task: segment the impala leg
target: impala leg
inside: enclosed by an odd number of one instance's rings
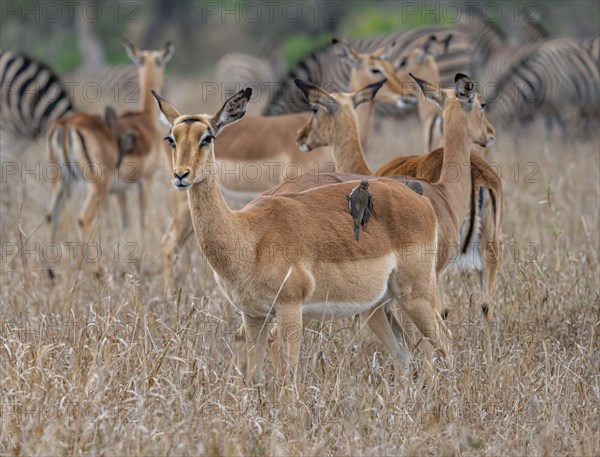
[[[145,239],[145,215],[147,203],[147,199],[146,194],[144,191],[144,184],[141,179],[138,183],[138,196],[139,202],[140,220],[140,224],[142,244],[142,251],[145,245],[144,241]]]
[[[51,200],[47,217],[47,221],[51,223],[51,242],[54,242],[56,239],[56,234],[57,226],[61,210],[63,206],[65,194],[65,190],[62,182],[58,181],[59,182],[53,183],[52,190]]]
[[[409,293],[403,297],[397,297],[401,304],[401,308],[406,315],[410,318],[424,336],[429,339],[433,346],[439,350],[444,357],[450,355],[451,347],[450,348],[451,334],[438,310],[440,300],[441,301],[434,274],[429,282],[424,284],[420,281],[416,280],[412,282],[412,287]],[[401,275],[397,275],[398,284],[402,284],[403,279]],[[392,287],[393,292],[397,293]]]
[[[278,321],[280,325],[278,329],[279,335],[280,347],[285,355],[287,363],[287,377],[293,385],[296,380],[302,337],[302,307],[300,302],[296,304],[288,304],[285,306],[279,306],[276,313]]]
[[[47,219],[51,225],[51,243],[55,243],[58,221],[64,203],[65,193],[65,189],[62,181],[56,181],[52,186],[52,194]],[[55,274],[52,268],[48,266],[48,274],[51,280],[54,281]]]
[[[373,332],[390,353],[394,355],[394,364],[397,370],[403,374],[407,374],[409,369],[410,359],[410,354],[408,350],[408,336],[393,314],[391,314],[391,323],[383,305],[378,305],[367,317],[366,323]],[[397,327],[395,329],[391,328],[393,324]]]
[[[268,331],[267,319],[259,317],[254,317],[242,312],[242,316],[244,323],[247,347],[247,354],[246,375],[247,379],[255,384],[260,384],[263,379],[264,360],[266,351],[267,340],[269,332]]]
[[[163,270],[165,285],[169,294],[174,292],[177,287],[174,275],[175,258],[187,240],[193,233],[193,228],[189,209],[187,207],[179,209],[176,208],[176,212],[169,225],[162,239],[162,245],[164,265]]]
[[[124,229],[128,228],[129,224],[129,220],[127,208],[127,200],[125,192],[118,192],[117,194],[117,198],[121,214],[122,224]]]
[[[93,229],[93,225],[97,218],[99,211],[107,196],[107,187],[103,185],[94,185],[92,186],[88,186],[87,196],[79,217],[79,224],[84,243],[86,243],[90,241]]]

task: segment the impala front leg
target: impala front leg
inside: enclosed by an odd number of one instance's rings
[[[247,348],[247,354],[246,375],[247,379],[255,384],[262,384],[263,376],[264,358],[265,358],[268,335],[269,335],[267,322],[268,318],[254,317],[242,312],[245,329]]]
[[[285,355],[285,360],[282,361],[285,367],[287,362],[287,377],[293,385],[296,380],[302,337],[302,307],[301,303],[293,304],[280,305],[277,309],[276,316],[280,325],[279,331],[280,347]]]

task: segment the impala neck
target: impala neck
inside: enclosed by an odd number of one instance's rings
[[[140,91],[141,111],[151,117],[154,124],[158,124],[158,110],[157,105],[151,93],[151,89],[160,92],[162,84],[164,70],[165,69],[148,64],[138,68],[138,73],[140,84]]]
[[[336,130],[336,137],[332,146],[334,155],[337,165],[338,171],[342,173],[349,173],[365,175],[373,175],[366,161],[360,139],[357,124],[357,117],[352,112],[353,122],[348,122],[347,125]]]
[[[363,103],[355,109],[358,123],[358,129],[360,141],[363,148],[366,147],[371,132],[374,103]],[[369,83],[367,81],[363,84],[359,83],[355,74],[351,73],[350,81],[348,88],[349,92],[354,92],[360,89]]]
[[[358,123],[358,129],[360,141],[363,148],[365,148],[368,142],[370,136],[372,125],[373,107],[374,109],[373,103],[365,103],[357,107],[356,112],[357,119]]]
[[[444,151],[442,169],[437,185],[443,187],[448,201],[452,202],[454,213],[462,223],[470,208],[471,178],[470,156],[473,140],[462,116],[452,116],[451,112],[445,111],[443,123],[444,133]],[[462,109],[456,106],[452,109]]]
[[[238,272],[246,259],[240,257],[242,253],[247,253],[249,242],[248,231],[243,229],[243,225],[237,216],[228,206],[219,185],[218,173],[212,173],[202,182],[192,185],[188,191],[188,201],[193,223],[194,231],[200,248],[213,269],[220,277],[230,277]],[[212,169],[217,169],[215,163]]]

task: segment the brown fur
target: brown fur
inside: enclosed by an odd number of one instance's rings
[[[180,115],[172,105],[157,96],[160,108],[172,127],[170,134],[173,144],[173,185],[187,192],[196,237],[199,245],[214,271],[217,282],[225,295],[242,313],[246,329],[249,374],[256,383],[261,380],[268,332],[265,323],[275,315],[280,325],[280,333],[292,376],[298,365],[303,318],[337,318],[364,312],[374,314],[369,324],[390,350],[401,359],[401,350],[384,315],[383,304],[387,296],[401,296],[405,310],[420,330],[444,352],[449,352],[448,333],[435,309],[437,300],[435,264],[436,217],[429,200],[416,194],[402,184],[385,178],[373,179],[369,186],[379,203],[359,244],[352,237],[352,217],[348,214],[347,196],[359,182],[347,182],[329,185],[303,192],[260,197],[240,211],[232,211],[224,199],[217,176],[212,171],[216,161],[213,142],[205,140],[211,131],[215,136],[222,127],[244,115],[250,89],[234,95],[214,116],[194,115],[195,122],[185,122],[189,117]],[[363,303],[359,308],[348,303]]]
[[[320,148],[308,154],[299,150],[295,140],[295,132],[301,128],[311,116],[308,112],[277,116],[251,116],[245,117],[225,130],[215,141],[216,160],[222,167],[221,177],[223,188],[232,191],[241,193],[241,198],[248,197],[248,193],[253,197],[288,179],[294,179],[300,174],[324,172],[333,172],[335,168],[335,160],[329,147]],[[395,104],[406,95],[407,86],[396,77],[393,65],[387,60],[394,45],[378,49],[371,53],[359,53],[345,43],[339,43],[337,46],[339,57],[351,61],[350,87],[359,88],[387,78],[387,82],[377,93],[377,101]],[[167,291],[174,292],[176,285],[172,271],[176,252],[192,232],[192,223],[189,213],[187,199],[177,192],[174,196],[173,211],[173,219],[163,237],[162,246],[164,257],[164,275]],[[372,112],[372,104],[364,104],[357,112],[362,143],[366,144],[370,133]],[[253,172],[258,167],[262,179],[251,182],[235,173],[227,173],[226,170],[243,170],[247,164],[253,164]],[[373,68],[379,69],[381,73],[372,73]],[[170,161],[170,150],[166,154]],[[294,166],[286,167],[287,163]]]
[[[100,177],[93,182],[86,180],[87,196],[79,217],[79,223],[84,239],[89,240],[99,209],[106,199],[109,192],[117,192],[123,219],[123,225],[127,226],[126,189],[131,188],[130,184],[137,184],[140,188],[139,195],[140,217],[143,232],[146,196],[141,187],[143,181],[149,180],[158,168],[161,158],[161,151],[164,147],[158,127],[158,116],[155,103],[150,90],[160,88],[164,77],[164,66],[170,59],[174,50],[169,44],[161,51],[142,51],[125,41],[126,51],[137,67],[139,72],[141,105],[139,111],[129,111],[120,115],[117,120],[116,130],[118,135],[135,133],[135,141],[127,154],[122,156],[119,168],[114,170],[119,162],[119,146],[114,134],[114,126],[109,124],[97,115],[84,113],[75,113],[54,123],[48,131],[47,144],[51,161],[59,165],[66,161],[77,161],[81,164],[92,162],[99,167]],[[53,183],[52,195],[48,219],[52,221],[52,240],[55,241],[56,227],[64,194],[64,180],[58,180]]]
[[[482,101],[480,94],[468,94],[474,100],[470,104],[457,98],[457,91],[465,79],[458,79],[456,91],[452,89],[445,90],[423,83],[427,97],[444,104],[445,140],[445,153],[433,153],[426,157],[430,165],[425,170],[430,170],[437,166],[437,178],[434,184],[426,181],[422,182],[423,194],[431,200],[439,222],[437,271],[442,272],[452,259],[457,258],[460,253],[460,228],[470,210],[469,202],[472,192],[470,157],[473,142],[485,146],[494,135],[494,130],[483,114]],[[354,111],[356,94],[328,94],[317,86],[304,88],[307,95],[318,107],[317,111],[303,129],[298,132],[298,142],[310,148],[332,144],[340,172],[368,175],[372,174],[366,162],[360,143],[357,138],[356,117]],[[313,175],[290,183],[283,183],[271,193],[296,191],[320,185]],[[393,176],[397,174],[395,167],[385,166],[381,169]],[[486,173],[493,173],[481,158],[477,158],[476,163],[483,167],[488,167]],[[326,105],[321,102],[326,96],[331,98]],[[420,165],[411,160],[418,171]],[[442,158],[441,164],[434,160]],[[332,110],[331,106],[337,106],[337,110]],[[454,177],[458,171],[460,179]]]

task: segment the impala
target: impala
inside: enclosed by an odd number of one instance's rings
[[[303,319],[337,319],[362,313],[371,313],[368,325],[392,353],[402,361],[402,352],[385,316],[384,303],[391,297],[402,298],[402,308],[426,337],[446,355],[450,351],[449,334],[436,309],[437,283],[435,268],[437,223],[434,211],[429,200],[416,194],[401,183],[385,178],[374,179],[369,183],[377,204],[359,244],[348,233],[353,223],[347,207],[347,196],[359,182],[355,181],[325,186],[298,193],[260,196],[240,211],[231,211],[221,191],[214,141],[224,127],[242,118],[252,91],[246,88],[233,96],[213,115],[182,115],[169,103],[155,94],[163,120],[171,127],[167,139],[173,150],[173,184],[177,190],[187,191],[189,207],[198,244],[214,272],[216,281],[225,296],[241,313],[246,328],[248,377],[255,382],[261,382],[268,334],[266,323],[274,317],[279,322],[281,343],[288,363],[288,374],[295,380],[299,357]],[[358,93],[357,101],[366,94]]]
[[[222,188],[226,195],[232,197],[238,196],[248,200],[287,179],[292,179],[302,174],[334,171],[334,158],[329,147],[315,149],[310,156],[299,150],[295,140],[295,134],[310,117],[310,113],[297,113],[277,116],[246,116],[222,133],[216,141],[216,161],[220,165]],[[377,92],[377,99],[387,104],[399,104],[408,88],[396,77],[393,65],[387,60],[394,48],[394,43],[370,53],[359,53],[343,42],[337,42],[336,53],[351,64],[350,85],[355,90],[368,84],[387,79],[387,83]],[[172,219],[163,237],[162,244],[164,256],[164,278],[167,291],[175,290],[175,281],[172,274],[175,254],[192,232],[192,224],[185,196],[175,194]],[[359,112],[359,127],[363,144],[367,141],[371,124],[372,107],[364,105]],[[253,174],[248,180],[239,175],[243,169]]]
[[[454,89],[442,89],[419,79],[414,78],[426,97],[443,107],[444,121],[444,151],[438,181],[434,183],[422,181],[423,195],[430,199],[435,210],[439,225],[436,271],[440,274],[452,260],[458,258],[461,244],[460,229],[470,210],[472,193],[471,168],[471,150],[474,143],[486,147],[493,143],[494,131],[484,115],[485,101],[475,91],[473,82],[465,75],[457,74]],[[297,80],[298,86],[316,110],[311,119],[298,134],[298,143],[306,149],[332,145],[340,173],[353,173],[361,175],[373,175],[366,162],[358,136],[355,111],[356,103],[355,94],[329,93],[315,85]],[[303,190],[331,182],[356,179],[357,175],[341,175],[329,174],[318,177],[302,177],[296,181],[283,183],[269,193],[274,194]],[[390,171],[389,176],[396,176],[396,172]]]
[[[124,44],[128,55],[137,67],[140,84],[140,109],[123,113],[118,116],[116,128],[97,115],[78,112],[67,116],[54,123],[47,134],[47,146],[51,161],[64,169],[62,179],[54,180],[48,219],[52,223],[51,238],[55,240],[57,223],[69,182],[72,178],[85,181],[87,195],[78,220],[85,242],[90,239],[96,217],[109,192],[117,193],[122,213],[126,214],[126,192],[136,184],[138,188],[141,227],[143,233],[146,202],[146,194],[143,189],[143,183],[151,178],[159,166],[163,148],[158,123],[156,105],[152,98],[151,90],[161,88],[164,76],[164,67],[174,54],[174,47],[170,44],[157,51],[141,51],[125,39]],[[114,137],[114,131],[119,132],[120,138],[127,138],[129,134],[134,136],[133,144],[124,156],[119,153],[118,139]],[[65,169],[70,162],[80,163],[80,167]],[[93,177],[81,172],[89,169],[95,173]]]
[[[493,292],[500,252],[499,238],[502,219],[503,195],[501,180],[480,154],[480,147],[474,146],[471,152],[471,173],[472,187],[470,213],[461,227],[461,245],[457,266],[463,271],[476,270],[479,280],[479,287],[484,299],[481,303],[481,309],[488,323],[493,319],[490,310],[489,296]],[[443,146],[442,119],[442,112],[437,105],[419,96],[417,106],[428,154],[417,156],[404,156],[393,159],[373,174],[381,176],[406,175],[434,182],[438,181],[442,169],[444,149],[437,146]],[[418,94],[420,90],[410,75],[412,74],[421,79],[438,85],[440,81],[439,70],[433,55],[439,52],[440,43],[433,34],[423,46],[413,50],[401,58],[396,76]],[[447,46],[450,37],[442,42]]]

